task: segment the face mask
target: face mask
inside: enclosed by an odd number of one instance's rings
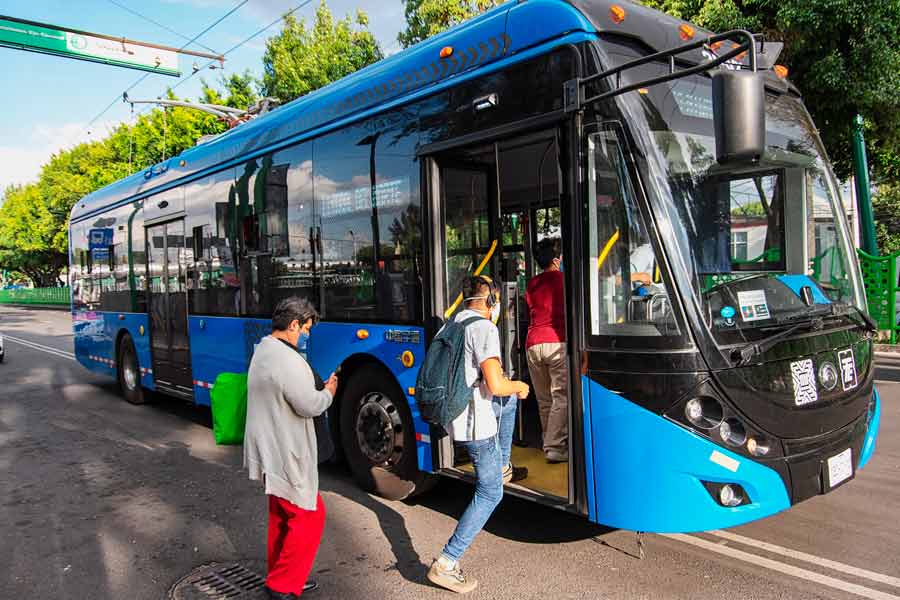
[[[491,312],[491,319],[494,324],[495,324],[499,321],[500,313],[500,308],[499,304],[497,304],[492,307]]]
[[[563,272],[563,261],[562,257],[560,257],[559,262],[559,271],[562,272]]]
[[[309,333],[301,330],[298,339],[297,344],[297,348],[302,351],[306,349],[309,337]]]

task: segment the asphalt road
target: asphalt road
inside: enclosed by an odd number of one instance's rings
[[[172,399],[137,408],[120,400],[113,381],[93,375],[73,361],[69,313],[0,307],[0,329],[7,337],[7,359],[0,370],[0,598],[159,599],[191,568],[214,561],[264,560],[266,514],[264,492],[241,471],[241,448],[214,445],[208,411]],[[856,480],[826,496],[814,498],[772,518],[727,531],[683,536],[646,535],[646,559],[637,559],[635,533],[598,528],[579,518],[507,496],[464,559],[463,567],[482,583],[470,597],[495,599],[630,598],[804,598],[900,600],[900,355],[896,358],[879,356],[879,386],[883,402],[881,433],[875,456]],[[387,502],[360,492],[343,469],[331,466],[322,472],[321,485],[329,516],[315,570],[322,587],[315,597],[350,599],[423,599],[451,597],[427,583],[425,570],[448,537],[472,490],[449,480],[416,502]]]

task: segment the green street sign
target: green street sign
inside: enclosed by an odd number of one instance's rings
[[[17,19],[0,15],[0,46],[125,67],[173,76],[179,76],[177,50],[138,43],[122,38],[95,34]]]

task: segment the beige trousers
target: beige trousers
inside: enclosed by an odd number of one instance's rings
[[[568,454],[568,366],[566,346],[564,343],[541,343],[527,349],[527,359],[532,382],[537,399],[543,434],[543,448],[545,452],[552,450]]]

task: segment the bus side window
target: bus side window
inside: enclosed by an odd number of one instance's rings
[[[678,334],[678,329],[673,317],[666,290],[658,275],[658,261],[637,204],[619,137],[614,130],[606,129],[587,136],[588,165],[587,240],[586,272],[590,318],[589,333],[593,336],[655,336]]]

